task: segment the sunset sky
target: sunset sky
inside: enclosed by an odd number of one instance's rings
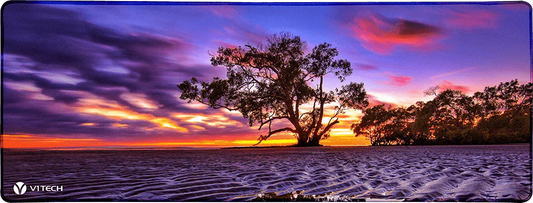
[[[258,131],[256,126],[250,127],[240,113],[220,109],[216,110],[197,103],[187,103],[179,99],[180,92],[176,85],[194,76],[202,81],[210,81],[214,77],[225,77],[225,67],[211,67],[209,53],[215,53],[219,46],[258,45],[271,35],[285,31],[298,36],[307,41],[309,49],[326,41],[339,49],[339,59],[349,59],[355,72],[342,83],[333,76],[326,78],[326,89],[330,90],[352,81],[362,82],[369,95],[371,104],[386,103],[398,106],[406,106],[420,100],[427,101],[432,97],[424,97],[423,91],[432,86],[460,90],[468,94],[516,78],[521,83],[530,82],[530,7],[524,3],[500,4],[380,4],[210,4],[115,4],[23,3],[11,3],[3,9],[3,79],[2,84],[3,148],[83,147],[247,146],[255,144],[257,137],[266,131]],[[355,138],[348,127],[360,118],[360,112],[352,111],[342,117],[329,139],[321,143],[328,145],[369,145],[363,137]],[[261,145],[284,145],[296,143],[296,139],[287,134],[272,137]]]

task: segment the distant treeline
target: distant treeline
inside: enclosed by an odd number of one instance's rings
[[[444,144],[495,144],[531,142],[531,136],[532,82],[520,85],[516,79],[490,87],[485,87],[484,91],[475,93],[470,96],[456,90],[447,90],[437,93],[438,87],[431,87],[425,94],[436,96],[433,100],[426,102],[420,101],[406,108],[402,107],[394,108],[379,105],[363,110],[364,115],[359,123],[352,124],[352,129],[356,136],[363,136],[368,137],[372,145],[421,145]]]

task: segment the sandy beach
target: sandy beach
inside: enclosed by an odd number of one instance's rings
[[[181,201],[244,201],[275,197],[292,198],[309,198],[324,201],[388,200],[411,201],[519,201],[528,199],[531,194],[531,168],[530,145],[457,146],[409,146],[387,147],[337,147],[234,149],[172,150],[47,151],[27,151],[3,150],[3,195],[9,201],[27,200],[50,201],[100,200]],[[54,192],[43,192],[29,191],[22,195],[14,194],[13,185],[20,181],[28,185],[61,185],[65,190]]]

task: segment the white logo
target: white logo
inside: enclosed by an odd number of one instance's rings
[[[26,192],[27,188],[25,184],[22,182],[17,182],[14,186],[13,188],[14,192],[18,195],[22,195]]]
[[[22,195],[26,193],[28,187],[33,192],[54,192],[63,191],[63,186],[53,185],[26,185],[22,182],[17,182],[13,187],[14,192],[18,195]]]

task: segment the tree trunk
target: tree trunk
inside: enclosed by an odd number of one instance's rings
[[[320,139],[313,138],[316,136],[311,136],[308,134],[304,133],[300,133],[298,137],[298,142],[296,146],[300,147],[315,146],[321,146],[319,143]],[[309,139],[310,138],[312,139]]]
[[[298,142],[297,146],[307,146],[307,142],[309,137],[309,135],[304,132],[300,132],[298,138]]]
[[[313,137],[310,141],[309,139],[308,146],[321,146],[319,143],[320,139],[316,139],[314,135]]]

